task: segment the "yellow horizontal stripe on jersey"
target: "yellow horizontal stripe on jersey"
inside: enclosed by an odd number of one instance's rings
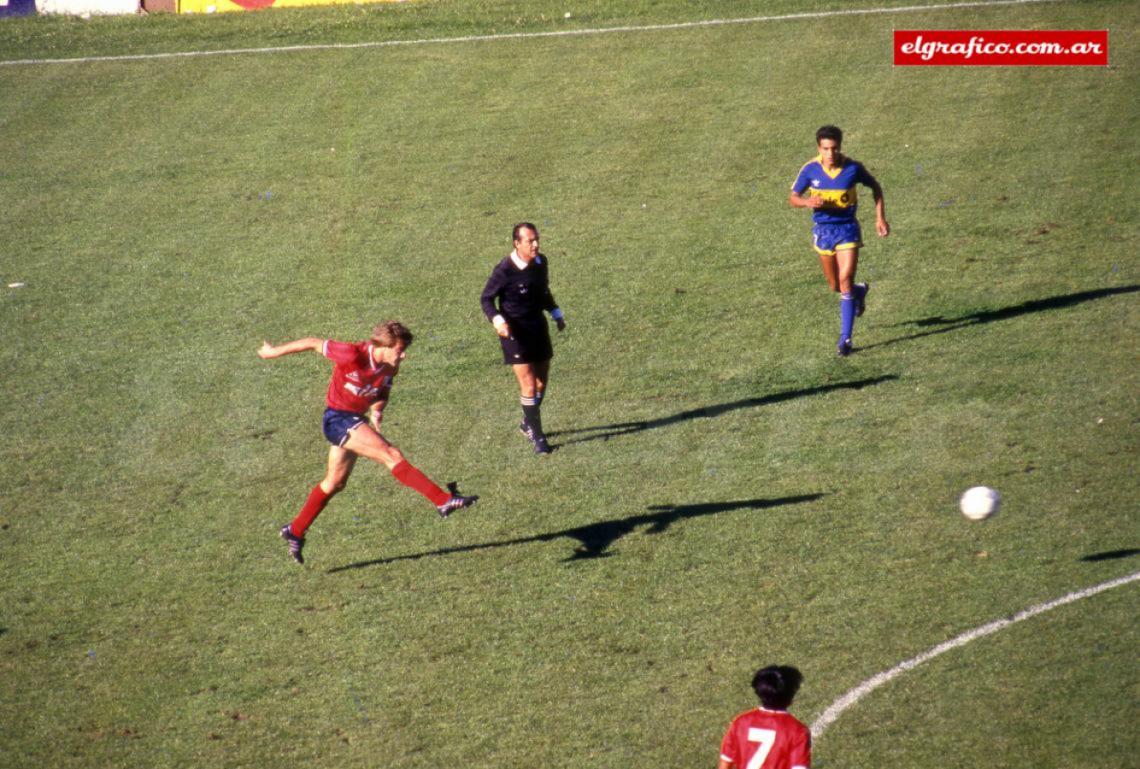
[[[808,197],[820,198],[830,205],[837,208],[845,208],[853,206],[857,204],[857,191],[855,187],[846,190],[840,189],[827,189],[811,188],[807,191]]]

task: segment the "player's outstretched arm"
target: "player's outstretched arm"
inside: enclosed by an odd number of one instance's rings
[[[320,353],[326,340],[315,338],[305,338],[278,345],[273,345],[265,340],[258,350],[258,355],[263,359],[272,359],[286,355],[309,350]]]

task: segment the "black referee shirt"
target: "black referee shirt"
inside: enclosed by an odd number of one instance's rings
[[[486,284],[481,296],[482,309],[489,321],[497,314],[502,314],[507,320],[540,317],[543,310],[550,312],[558,308],[550,290],[547,258],[540,253],[525,269],[520,270],[509,255],[497,264]]]

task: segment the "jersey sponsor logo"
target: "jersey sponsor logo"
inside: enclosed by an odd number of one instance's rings
[[[857,201],[857,190],[853,187],[847,190],[829,189],[814,189],[810,190],[810,197],[821,198],[824,202],[833,207],[846,208],[854,205]]]
[[[350,382],[345,382],[344,389],[361,398],[371,398],[379,393],[379,388],[369,385],[357,385]]]

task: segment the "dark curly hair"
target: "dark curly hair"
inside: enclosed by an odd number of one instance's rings
[[[823,139],[830,139],[835,141],[837,145],[842,146],[843,132],[839,127],[832,125],[824,125],[817,130],[816,135],[817,146]]]
[[[797,668],[790,666],[781,666],[773,665],[758,670],[752,679],[752,687],[765,708],[773,710],[786,710],[792,703],[803,681],[803,675]]]

